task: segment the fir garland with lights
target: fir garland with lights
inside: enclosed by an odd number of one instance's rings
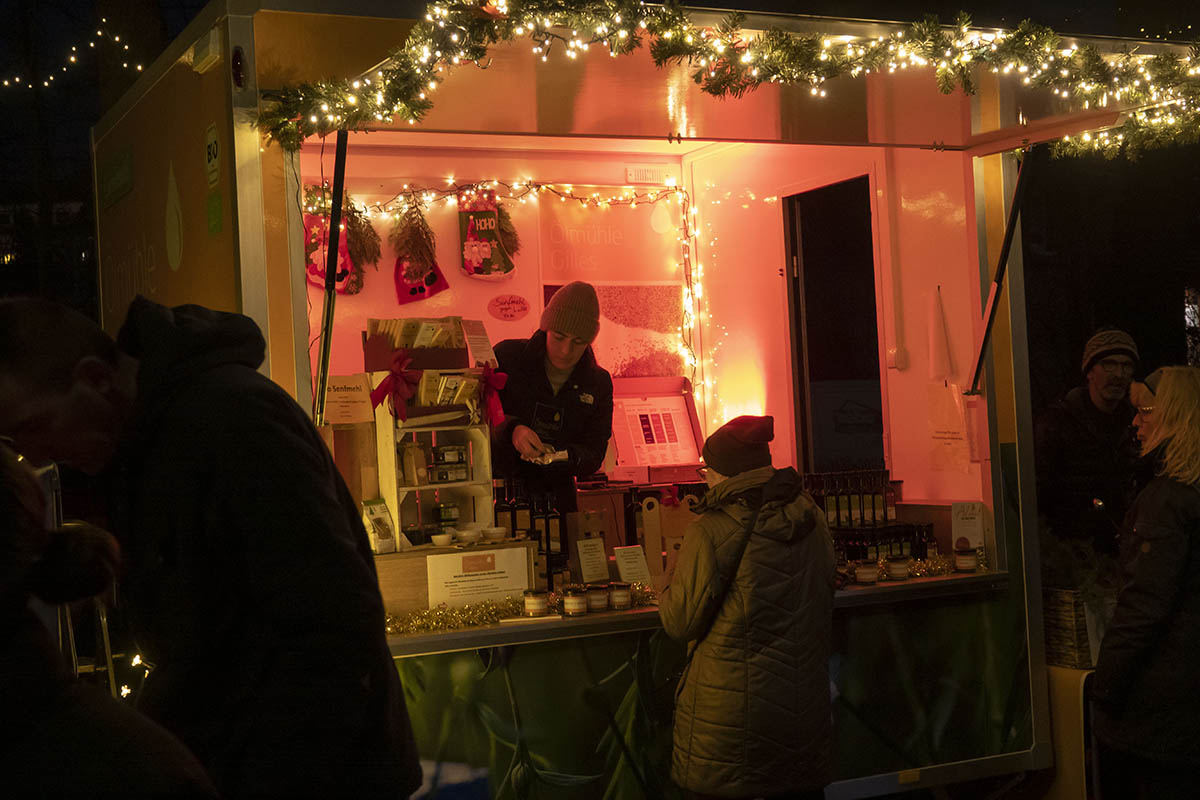
[[[1089,45],[1062,48],[1060,36],[1048,27],[1024,21],[1012,31],[972,30],[969,16],[961,13],[952,27],[943,26],[934,15],[889,35],[870,38],[791,33],[774,27],[750,38],[741,30],[745,15],[734,12],[713,28],[697,28],[674,0],[660,7],[630,0],[465,0],[435,4],[381,69],[358,79],[307,84],[266,92],[258,126],[285,149],[296,150],[307,136],[406,120],[413,125],[432,108],[432,94],[452,67],[468,62],[485,69],[488,46],[527,37],[544,61],[557,48],[573,59],[597,45],[614,57],[638,49],[646,39],[657,67],[686,62],[702,91],[717,97],[739,97],[765,83],[805,84],[815,96],[825,96],[824,83],[837,77],[933,66],[940,91],[974,92],[974,65],[1019,77],[1023,84],[1093,107],[1120,101],[1136,109],[1118,130],[1069,138],[1055,146],[1058,156],[1097,151],[1108,156],[1200,140],[1200,48],[1184,56],[1166,52],[1152,57],[1128,52],[1105,56]]]

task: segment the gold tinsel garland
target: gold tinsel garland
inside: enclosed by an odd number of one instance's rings
[[[454,608],[444,606],[416,611],[400,616],[386,615],[386,627],[388,635],[408,635],[432,633],[498,624],[501,619],[523,616],[524,597],[518,596],[495,600],[482,601]],[[657,596],[653,588],[641,583],[632,583],[631,588],[632,607],[636,608],[651,605]],[[557,592],[549,592],[547,605],[562,614],[562,598]]]

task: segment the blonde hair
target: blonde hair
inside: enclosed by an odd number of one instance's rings
[[[1200,485],[1200,367],[1177,366],[1164,368],[1154,399],[1154,428],[1145,444],[1146,453],[1163,446],[1163,461],[1160,474],[1190,485]]]

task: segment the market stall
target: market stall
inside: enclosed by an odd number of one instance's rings
[[[1023,543],[1032,526],[1032,463],[1019,256],[1008,256],[1019,147],[1117,123],[1119,106],[1096,108],[1073,94],[1051,100],[1002,73],[1029,75],[1028,53],[1075,52],[1034,30],[1012,48],[1013,67],[973,71],[1007,36],[968,29],[913,28],[970,57],[937,66],[953,86],[966,74],[977,93],[939,92],[921,50],[885,24],[796,17],[749,17],[739,30],[704,12],[627,29],[608,7],[609,23],[583,35],[550,13],[519,31],[498,6],[468,17],[434,6],[423,29],[367,3],[358,17],[341,4],[236,11],[214,1],[94,132],[105,325],[114,327],[135,290],[163,303],[202,302],[249,313],[268,335],[271,375],[307,406],[341,395],[330,441],[352,491],[382,526],[376,561],[422,756],[484,769],[493,792],[669,797],[670,698],[683,650],[660,633],[651,590],[666,581],[697,487],[702,436],[739,413],[775,415],[774,464],[797,466],[835,535],[845,585],[837,592],[834,663],[836,781],[826,796],[855,797],[1047,766],[1049,755],[1037,558]],[[543,528],[518,520],[510,500],[529,501],[492,469],[488,388],[498,341],[529,336],[552,293],[573,280],[595,284],[603,321],[592,350],[616,381],[613,439],[600,477],[580,482],[577,513],[542,507]],[[754,32],[773,27],[809,37],[803,68],[832,59],[838,66],[817,79],[756,81]],[[128,142],[181,90],[209,92],[212,102],[173,110],[188,133],[147,158],[147,170],[124,170]],[[171,174],[163,227],[126,213],[138,202],[158,213],[160,186],[142,179]],[[689,50],[694,38],[734,48],[739,66]],[[429,67],[428,84],[399,86],[403,58]],[[464,39],[458,55],[436,49],[448,26]],[[171,226],[207,214],[207,238]],[[349,127],[343,158],[327,133]],[[631,47],[629,37],[655,38],[658,52]],[[410,35],[408,56],[384,57]],[[998,263],[1008,266],[1008,281],[991,285]],[[484,45],[477,24],[503,33]],[[295,88],[331,74],[345,81]]]

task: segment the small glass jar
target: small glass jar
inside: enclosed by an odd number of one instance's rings
[[[439,523],[453,523],[458,521],[460,516],[460,510],[456,504],[448,503],[442,503],[435,506],[436,518]]]
[[[906,580],[909,576],[909,556],[900,555],[898,556],[889,556],[887,563],[887,574],[889,579],[895,581]]]
[[[587,587],[587,594],[588,608],[589,612],[605,611],[608,610],[609,600],[609,584],[592,584]]]
[[[582,616],[587,614],[588,610],[588,598],[586,589],[583,586],[575,585],[565,587],[562,595],[563,603],[563,613],[567,616]]]
[[[467,450],[465,445],[444,445],[433,448],[433,462],[438,465],[453,464],[461,464],[465,463],[467,456]]]
[[[529,589],[524,592],[524,616],[531,617],[547,615],[548,611],[548,596],[547,592],[534,589]]]
[[[965,573],[973,573],[977,571],[979,563],[978,553],[976,549],[972,548],[956,548],[954,551],[954,567],[956,572]]]
[[[609,599],[610,608],[614,610],[622,610],[631,608],[632,604],[632,598],[631,585],[626,582],[615,581],[610,584]]]
[[[877,584],[878,576],[878,562],[867,559],[858,562],[855,569],[855,580],[857,584],[872,585]]]

